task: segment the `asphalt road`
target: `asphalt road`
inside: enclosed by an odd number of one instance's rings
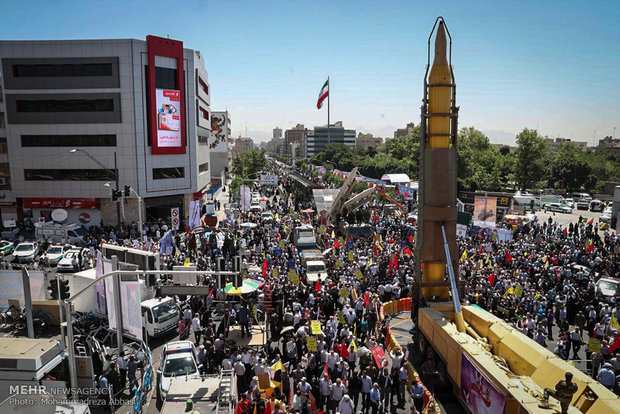
[[[578,222],[580,216],[589,220],[593,218],[595,223],[599,223],[600,212],[592,212],[588,210],[581,210],[573,209],[573,212],[569,214],[565,213],[553,212],[536,211],[536,215],[541,222],[548,220],[549,216],[553,218],[553,220],[565,227],[572,223],[574,224]]]

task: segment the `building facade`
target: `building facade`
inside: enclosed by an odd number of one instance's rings
[[[573,141],[568,138],[564,138],[560,137],[553,139],[545,137],[545,141],[547,145],[550,152],[554,152],[558,150],[564,143],[569,143],[583,151],[587,151],[587,142],[583,141]]]
[[[315,126],[313,130],[308,131],[306,141],[306,156],[310,157],[318,153],[322,152],[329,143],[338,143],[353,147],[356,147],[356,131],[345,129],[340,121],[339,121],[329,127],[329,132],[327,126]]]
[[[407,124],[405,128],[399,129],[397,129],[394,133],[394,138],[398,138],[407,136],[413,129],[415,126],[413,122]]]
[[[231,152],[232,157],[241,154],[250,150],[255,147],[253,140],[251,138],[243,137],[239,136],[239,137],[233,140],[233,144]]]
[[[283,155],[289,156],[293,156],[296,158],[305,157],[305,143],[308,130],[303,124],[298,124],[293,128],[289,129],[285,131],[285,136],[283,146]]]
[[[357,137],[356,144],[359,147],[375,147],[380,145],[383,141],[383,139],[379,137],[374,137],[373,134],[368,133],[366,134],[360,132]]]
[[[147,222],[170,216],[170,208],[179,207],[183,218],[194,199],[203,199],[210,184],[208,139],[210,135],[210,88],[204,60],[200,52],[184,48],[182,41],[148,36],[146,41],[130,39],[100,40],[0,41],[0,62],[6,122],[5,132],[8,156],[3,157],[9,172],[7,189],[16,200],[14,215],[20,220],[30,218],[35,222],[48,217],[54,208],[64,207],[69,214],[68,221],[86,224],[116,224],[116,203],[112,202],[109,181],[114,188],[116,171],[120,186],[129,185],[143,198],[143,219]],[[133,195],[122,204],[125,222],[138,220],[137,201]]]
[[[277,127],[275,128],[274,128],[272,132],[273,132],[273,139],[278,139],[282,138],[282,129],[278,127]]]
[[[612,136],[607,136],[600,140],[597,147],[597,150],[607,150],[620,151],[620,139],[613,138]]]

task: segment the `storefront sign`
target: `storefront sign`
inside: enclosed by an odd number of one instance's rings
[[[23,207],[29,209],[54,209],[58,208],[67,209],[99,209],[99,203],[98,199],[94,198],[23,198]]]

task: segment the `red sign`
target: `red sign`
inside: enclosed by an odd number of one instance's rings
[[[31,209],[55,209],[59,208],[66,209],[99,209],[99,203],[98,199],[94,198],[23,198],[23,207]]]

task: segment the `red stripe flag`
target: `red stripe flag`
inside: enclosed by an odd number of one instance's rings
[[[593,223],[594,219],[593,217],[590,221],[588,221],[587,225],[591,225]]]
[[[339,248],[340,246],[340,244],[338,240],[336,240],[338,239],[334,240],[333,247],[335,248]]]
[[[505,258],[506,262],[511,262],[512,260],[512,258],[509,252],[507,251],[505,254]]]
[[[563,231],[566,238],[568,235],[568,231],[566,227],[563,229]]]
[[[413,236],[413,235],[412,233],[409,237],[409,241],[412,243],[414,243]]]
[[[314,284],[314,289],[316,292],[320,292],[321,290],[321,285],[319,281],[316,281],[315,286]]]
[[[322,107],[323,101],[328,98],[329,94],[329,78],[328,78],[324,85],[323,85],[319,94],[318,100],[317,103],[317,109],[321,109]]]
[[[494,286],[495,276],[493,272],[491,275],[489,275],[487,279],[488,281],[491,285],[492,286]]]
[[[363,297],[364,303],[365,308],[366,306],[369,301],[369,299],[366,293],[364,293]]]
[[[267,261],[265,258],[264,261],[262,265],[262,273],[264,279],[267,275],[268,271],[268,266]]]

